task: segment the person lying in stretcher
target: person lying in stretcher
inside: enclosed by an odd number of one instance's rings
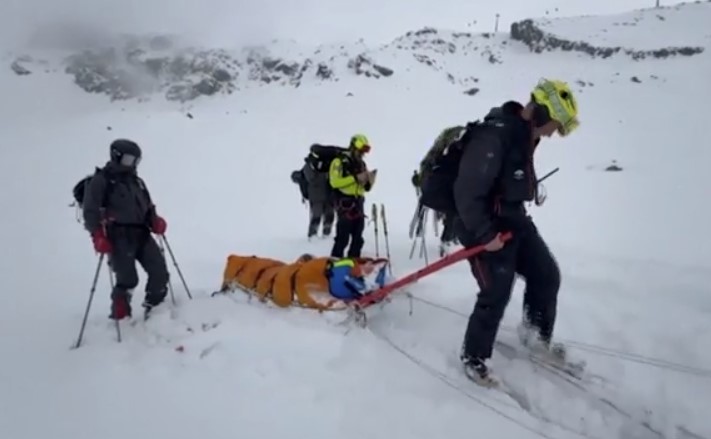
[[[377,290],[387,282],[386,271],[388,260],[383,258],[346,258],[316,257],[305,253],[294,262],[290,263],[268,258],[232,254],[228,256],[224,272],[222,286],[218,293],[225,293],[237,290],[253,295],[262,301],[272,303],[279,307],[301,307],[322,310],[342,309],[349,302]]]

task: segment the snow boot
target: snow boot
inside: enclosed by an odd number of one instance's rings
[[[556,343],[541,338],[536,328],[525,322],[523,322],[517,326],[517,332],[522,346],[528,350],[530,354],[542,361],[574,377],[579,378],[581,377],[586,367],[586,361],[581,359],[571,359],[564,344],[560,343]]]
[[[159,305],[165,300],[166,292],[162,292],[158,294],[147,293],[141,307],[145,308],[144,309],[144,319],[148,319],[151,312],[155,307]]]
[[[111,312],[109,318],[113,320],[121,320],[125,318],[130,318],[132,315],[132,311],[130,303],[130,296],[128,293],[121,291],[115,291],[112,295]]]
[[[549,340],[543,340],[535,327],[526,321],[522,321],[517,327],[517,332],[521,345],[529,349],[532,353],[542,355],[549,359],[562,363],[566,362],[567,356],[567,351],[565,347],[562,343],[554,343]]]
[[[463,364],[465,375],[477,384],[487,388],[498,387],[498,381],[491,375],[488,367],[485,363],[484,359],[479,358],[466,355],[463,354],[460,358]]]

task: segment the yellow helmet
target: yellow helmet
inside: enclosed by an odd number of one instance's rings
[[[351,137],[350,146],[356,150],[360,151],[365,153],[370,151],[370,144],[368,139],[365,135],[361,134],[356,134]]]
[[[543,78],[539,81],[532,93],[532,100],[536,103],[544,106],[548,110],[549,116],[560,124],[558,132],[561,136],[567,136],[579,126],[579,121],[577,117],[578,111],[577,101],[567,83],[557,80],[551,80]]]

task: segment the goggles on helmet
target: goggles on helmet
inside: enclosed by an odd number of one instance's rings
[[[134,168],[138,166],[141,160],[141,157],[131,154],[123,154],[120,159],[119,161],[120,165],[128,167],[134,167]]]

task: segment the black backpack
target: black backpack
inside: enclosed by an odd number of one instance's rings
[[[73,188],[72,192],[75,201],[75,205],[82,209],[86,190],[90,182],[94,176],[105,171],[97,167],[94,174],[86,176],[77,182]],[[109,194],[115,181],[114,179],[108,177],[107,181],[107,185],[102,202],[102,206],[105,206]]]
[[[310,153],[304,160],[314,171],[322,173],[325,172],[329,172],[331,162],[337,157],[342,155],[347,152],[347,148],[314,144],[310,148]]]
[[[299,187],[301,194],[303,200],[309,200],[308,193],[308,183],[302,169],[298,170],[292,171],[291,178],[292,182],[296,183]]]
[[[485,125],[478,121],[467,123],[460,137],[441,150],[433,159],[430,166],[422,172],[420,183],[421,196],[420,201],[422,205],[441,213],[456,212],[456,206],[453,191],[453,186],[458,174],[460,161],[465,147],[476,130]]]
[[[106,185],[102,200],[102,207],[106,206],[110,194],[116,182],[116,178],[110,173],[101,168],[96,167],[94,174],[86,176],[77,182],[73,188],[72,192],[75,201],[74,205],[81,209],[82,208],[86,190],[90,182],[94,176],[102,172],[106,178]],[[151,199],[150,194],[149,194],[144,182],[140,177],[136,176],[139,184],[149,200]]]

